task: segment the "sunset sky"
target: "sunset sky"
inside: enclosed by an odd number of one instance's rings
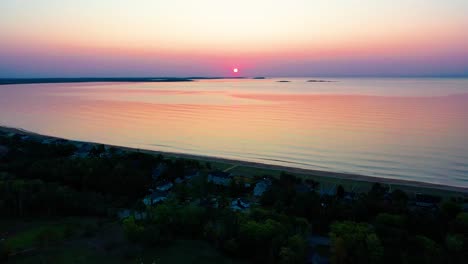
[[[67,77],[90,76],[337,76],[468,76],[468,0],[340,0],[239,0],[235,1],[213,0],[173,0],[169,1],[139,0],[85,0],[75,1],[53,0],[0,0],[0,77]],[[238,74],[232,71],[238,67]]]

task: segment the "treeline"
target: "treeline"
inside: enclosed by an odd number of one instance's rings
[[[76,215],[85,216],[89,215],[98,216],[104,216],[108,215],[109,204],[113,201],[101,194],[93,192],[80,192],[56,183],[48,183],[41,180],[3,179],[0,182],[0,214],[4,217],[55,216],[72,216]]]
[[[30,140],[22,140],[16,137],[10,138],[3,137],[0,143],[9,149],[8,154],[0,159],[0,192],[2,213],[7,216],[60,215],[93,215],[102,216],[108,214],[111,208],[127,205],[132,203],[146,191],[151,181],[151,164],[155,158],[148,155],[141,156],[137,154],[129,155],[108,155],[101,157],[104,147],[100,146],[93,148],[88,157],[72,157],[77,148],[73,145],[61,143],[51,144],[44,144]]]
[[[227,209],[220,209],[206,208],[194,205],[182,205],[173,201],[150,208],[146,211],[148,215],[144,220],[137,221],[132,217],[125,219],[123,223],[126,235],[132,241],[151,246],[165,246],[173,240],[179,238],[204,239],[210,242],[229,256],[251,260],[255,262],[270,263],[304,263],[307,252],[306,234],[310,231],[308,223],[305,219],[279,214],[266,210],[256,209],[247,214],[234,212]]]
[[[15,137],[0,137],[0,145],[9,150],[5,155],[0,157],[0,211],[3,216],[33,216],[92,215],[101,216],[110,214],[114,208],[131,208],[143,211],[146,217],[136,219],[131,217],[124,220],[123,225],[128,238],[138,244],[149,246],[163,246],[178,238],[205,239],[230,256],[263,263],[304,263],[310,251],[307,236],[311,234],[331,237],[331,262],[337,263],[468,263],[468,214],[463,212],[459,201],[452,200],[444,201],[433,208],[423,208],[412,205],[408,196],[400,190],[390,190],[376,183],[368,193],[348,194],[339,186],[335,194],[321,195],[317,192],[318,183],[311,180],[304,181],[284,172],[278,179],[271,179],[273,185],[260,198],[257,205],[253,203],[249,212],[233,212],[229,208],[233,198],[250,198],[253,186],[245,188],[244,184],[233,182],[226,188],[207,183],[203,176],[189,182],[185,181],[174,187],[167,202],[154,206],[145,207],[141,200],[153,186],[152,174],[158,164],[165,163],[166,168],[157,180],[164,181],[173,181],[184,176],[188,171],[202,168],[198,162],[183,159],[169,160],[136,152],[128,153],[106,148],[101,145],[93,147],[87,156],[74,156],[77,150],[75,146],[66,143],[44,144]],[[208,163],[203,168],[211,169]],[[212,205],[213,198],[217,205]]]
[[[296,187],[302,181],[292,175],[283,173],[278,180],[273,180],[273,187],[263,195],[260,201],[262,206],[278,213],[302,217],[308,220],[314,233],[329,234],[332,239],[332,257],[333,263],[466,263],[468,259],[468,213],[463,213],[460,202],[450,200],[441,202],[436,208],[423,208],[410,205],[408,196],[400,190],[391,191],[379,184],[374,184],[369,192],[346,197],[343,189],[339,186],[335,195],[320,195],[316,192],[298,192]],[[309,181],[308,185],[315,185]]]
[[[238,192],[238,186],[232,184],[222,189],[192,185],[177,186],[174,199],[164,204],[146,208],[148,218],[138,221],[133,218],[127,219],[124,224],[128,237],[134,241],[149,245],[164,245],[177,238],[201,238],[209,241],[230,256],[252,260],[256,262],[265,261],[269,263],[305,263],[309,247],[306,238],[310,233],[331,237],[331,259],[333,263],[466,263],[468,250],[468,213],[463,213],[459,201],[444,201],[435,208],[430,209],[411,206],[408,196],[400,190],[390,191],[379,184],[375,184],[368,193],[356,194],[351,198],[340,186],[335,195],[320,195],[314,191],[302,191],[296,187],[303,184],[316,188],[319,184],[312,181],[304,182],[292,175],[284,173],[277,179],[272,179],[273,185],[260,199],[260,206],[249,213],[234,213],[223,200],[233,194],[237,197],[246,193]],[[191,195],[196,193],[196,189],[204,190],[202,197],[218,196],[218,208],[197,206],[186,202],[187,193]]]
[[[8,154],[4,159],[5,167],[3,170],[21,179],[40,179],[47,182],[56,182],[74,189],[78,191],[93,191],[118,196],[125,196],[132,199],[139,196],[146,191],[151,182],[151,169],[158,163],[155,157],[139,153],[135,153],[120,155],[102,155],[105,151],[103,146],[94,147],[90,152],[90,156],[70,158],[76,149],[74,145],[68,144],[44,144],[28,140],[18,141],[13,140],[9,145],[10,149]]]
[[[135,152],[122,152],[112,148],[107,149],[102,145],[95,145],[86,156],[73,156],[77,149],[74,145],[63,142],[45,144],[31,140],[25,140],[18,136],[10,138],[0,136],[0,144],[8,149],[8,153],[0,159],[0,204],[1,214],[6,216],[57,215],[93,215],[102,216],[113,212],[112,208],[125,207],[131,207],[147,193],[152,184],[152,171],[161,162],[166,163],[167,169],[165,176],[173,178],[179,176],[187,166],[196,166],[193,161],[175,160],[163,160],[162,156],[156,156]]]

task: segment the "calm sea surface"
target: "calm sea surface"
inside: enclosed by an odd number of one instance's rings
[[[301,78],[258,80],[213,80],[173,83],[103,83],[10,85],[0,86],[0,125],[18,127],[40,133],[73,139],[164,151],[213,156],[311,169],[355,173],[378,177],[393,178],[468,187],[468,79],[374,79],[370,78],[330,79],[336,82],[314,83]],[[276,82],[287,79],[291,82]]]

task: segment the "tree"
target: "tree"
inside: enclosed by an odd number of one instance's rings
[[[458,214],[453,222],[453,227],[454,231],[468,237],[468,213],[463,212]]]
[[[301,264],[305,262],[307,251],[307,244],[306,240],[302,237],[298,235],[293,235],[295,236],[290,237],[287,242],[286,245],[281,248],[279,256],[280,262],[279,260],[280,263],[297,264]]]
[[[10,254],[11,254],[11,250],[9,246],[8,246],[4,240],[0,241],[0,262],[2,262],[2,263],[7,261]]]
[[[408,239],[407,220],[406,216],[384,213],[382,213],[376,216],[375,223],[375,230],[382,242],[385,247],[385,259],[389,262],[398,263],[403,262],[403,258],[406,254]]]
[[[47,247],[52,243],[57,242],[61,237],[61,235],[56,229],[52,228],[46,228],[43,230],[38,234],[36,239],[38,240],[39,244],[43,247]]]
[[[461,207],[459,204],[452,201],[446,201],[442,203],[440,207],[441,213],[441,215],[445,222],[446,221],[450,221],[454,219],[457,215],[457,214],[461,212]]]
[[[411,238],[410,245],[408,252],[411,256],[409,258],[409,263],[443,263],[441,259],[441,249],[437,243],[431,239],[427,237],[420,235]]]
[[[286,227],[279,222],[271,219],[267,219],[264,221],[260,221],[248,220],[240,224],[239,231],[239,239],[240,251],[246,253],[250,257],[254,256],[260,260],[273,260],[280,250],[282,243],[286,240],[288,231]]]
[[[344,264],[347,258],[347,250],[345,244],[344,239],[340,237],[336,237],[333,242],[333,245],[331,250],[332,256],[332,263],[337,264]]]
[[[345,194],[345,191],[342,185],[338,185],[336,194],[339,199],[343,199]]]
[[[464,261],[464,240],[462,235],[458,235],[448,234],[445,239],[445,245],[447,249],[449,263],[466,263],[466,261]]]
[[[301,263],[305,263],[302,261],[303,262],[298,262],[296,259],[296,254],[291,248],[287,247],[282,247],[279,254],[279,263],[282,264],[288,264]]]
[[[398,209],[396,210],[402,211],[406,209],[407,207],[408,197],[406,193],[398,189],[395,189],[391,194],[392,204]]]
[[[331,230],[330,235],[332,243],[332,251],[334,254],[332,258],[335,263],[343,263],[343,261],[347,263],[380,263],[383,253],[383,248],[378,237],[377,236],[369,225],[364,223],[359,223],[348,221],[344,221],[342,222],[336,222],[331,225]],[[345,260],[342,259],[345,255]]]
[[[145,228],[142,226],[136,223],[134,217],[132,216],[123,220],[123,226],[124,232],[126,236],[130,241],[137,242],[142,240],[142,236],[145,232]]]
[[[450,252],[458,254],[459,253],[463,250],[463,237],[459,235],[456,235],[448,234],[445,239],[445,244],[447,248],[449,251]]]
[[[367,248],[369,255],[369,263],[373,264],[376,263],[381,263],[384,251],[379,239],[375,233],[372,233],[367,235],[366,240]]]

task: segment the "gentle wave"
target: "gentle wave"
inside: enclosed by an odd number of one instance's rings
[[[272,80],[229,80],[214,82],[204,81],[180,84],[176,83],[98,84],[84,86],[69,84],[4,86],[0,88],[0,122],[5,125],[20,127],[37,132],[79,140],[85,140],[164,151],[213,156],[301,168],[362,174],[371,176],[418,181],[468,187],[468,79],[416,79],[412,80],[390,79],[340,79],[334,83],[306,83],[306,79],[292,79],[288,85],[279,84]]]

